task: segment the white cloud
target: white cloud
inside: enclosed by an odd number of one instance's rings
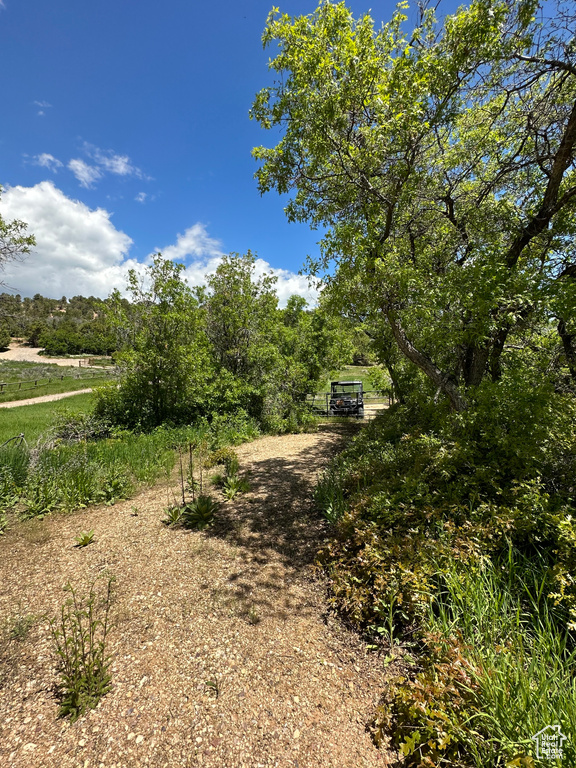
[[[289,297],[295,294],[304,297],[313,307],[317,304],[319,292],[315,285],[311,285],[309,276],[299,275],[284,269],[271,267],[269,263],[261,259],[257,259],[255,265],[255,274],[258,278],[270,273],[277,278],[276,289],[279,299],[280,306],[285,306]]]
[[[132,177],[148,181],[150,177],[146,176],[131,160],[127,155],[120,155],[111,150],[104,150],[85,142],[82,148],[85,154],[91,161],[92,165],[79,158],[70,160],[67,167],[72,171],[82,186],[86,188],[90,188],[107,174],[125,177]],[[136,199],[140,202],[144,201],[147,193],[141,193]],[[145,198],[139,199],[143,194]]]
[[[134,198],[136,202],[143,203],[144,203],[148,197],[147,193],[143,192],[141,192],[137,194],[138,195]]]
[[[209,236],[203,224],[197,223],[182,234],[178,235],[176,243],[160,250],[165,258],[187,262],[191,256],[193,260],[187,264],[184,274],[188,282],[192,286],[205,285],[207,275],[214,274],[224,255],[219,241]],[[296,294],[304,297],[312,305],[317,304],[318,294],[317,288],[309,286],[309,277],[298,275],[288,270],[273,267],[263,259],[257,259],[255,263],[255,274],[257,278],[270,274],[277,278],[276,289],[279,299],[280,306],[284,306],[291,295]]]
[[[104,171],[113,174],[123,176],[133,176],[141,179],[146,178],[141,170],[133,164],[130,158],[126,155],[121,155],[116,153],[112,150],[104,150],[85,142],[84,147],[85,153]]]
[[[75,176],[83,187],[88,188],[92,187],[94,183],[102,177],[102,174],[100,170],[94,166],[90,166],[80,159],[71,159],[67,166]]]
[[[116,229],[110,220],[110,213],[103,209],[91,209],[81,202],[67,198],[51,181],[44,181],[33,187],[12,187],[5,189],[0,204],[0,211],[6,219],[19,219],[28,222],[28,232],[36,236],[37,245],[23,263],[8,264],[0,279],[22,295],[31,296],[37,293],[51,297],[81,295],[106,297],[114,287],[124,289],[127,269],[139,266],[136,260],[127,258],[132,241],[128,235]]]
[[[197,257],[201,256],[220,257],[223,255],[220,242],[214,239],[209,236],[204,225],[200,223],[196,223],[182,234],[178,234],[176,243],[166,247],[161,251],[165,258],[172,260],[183,260],[187,257]]]
[[[39,115],[45,115],[45,111],[44,110],[48,108],[51,108],[53,106],[51,104],[45,101],[38,101],[36,100],[32,103],[40,108],[38,112],[36,113]]]
[[[125,290],[128,269],[142,270],[144,265],[129,256],[132,239],[113,225],[110,212],[100,208],[95,210],[79,201],[69,198],[50,181],[44,181],[32,187],[6,187],[0,200],[0,212],[4,218],[22,220],[28,223],[28,233],[35,234],[37,245],[23,263],[9,263],[0,279],[22,296],[32,296],[37,293],[54,298],[78,295],[107,297],[113,289]],[[187,265],[184,274],[191,286],[205,285],[207,275],[215,272],[223,257],[222,244],[209,235],[204,224],[197,223],[176,237],[176,242],[160,250],[167,259],[182,261]],[[303,296],[313,305],[317,302],[317,291],[308,287],[308,279],[287,270],[274,268],[262,259],[256,259],[255,272],[258,277],[270,272],[278,278],[276,285],[281,307],[294,292]]]
[[[52,155],[48,153],[43,153],[32,158],[32,163],[39,166],[46,168],[51,171],[55,173],[59,168],[63,167],[63,163]]]

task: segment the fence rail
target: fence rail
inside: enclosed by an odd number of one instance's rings
[[[63,375],[57,376],[53,376],[46,378],[39,378],[34,380],[15,382],[0,383],[0,395],[9,391],[5,388],[15,387],[17,391],[29,391],[48,385],[53,382],[63,381],[65,379],[70,379],[74,381],[79,381],[90,380],[96,378],[109,378],[115,374],[109,372],[103,373],[100,372],[96,373],[88,373],[81,376],[70,376]]]
[[[376,405],[391,405],[394,401],[394,397],[391,390],[369,390],[363,392],[363,400],[365,405],[369,404]],[[331,392],[312,394],[308,395],[306,401],[312,409],[329,415],[330,411],[329,405],[331,397],[334,397]],[[353,393],[357,398],[357,393]]]

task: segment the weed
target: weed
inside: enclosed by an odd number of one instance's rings
[[[72,723],[90,708],[94,708],[102,697],[111,689],[111,676],[109,672],[109,659],[106,655],[106,646],[109,623],[109,616],[112,600],[114,577],[108,575],[101,577],[105,583],[102,596],[98,594],[97,579],[91,583],[87,597],[81,599],[69,582],[64,589],[70,593],[70,597],[61,608],[60,616],[50,621],[51,632],[57,657],[60,677],[59,690],[61,698],[59,713],[61,717],[70,716]]]
[[[76,544],[75,547],[80,548],[87,546],[92,543],[93,543],[94,539],[94,530],[91,530],[87,532],[82,532],[79,536],[75,537]]]
[[[19,615],[13,619],[8,628],[8,638],[17,642],[22,642],[26,640],[31,629],[35,622],[37,617],[32,614],[26,614],[24,615]]]
[[[232,475],[225,478],[223,485],[223,495],[229,500],[233,499],[238,494],[248,492],[250,489],[250,484],[248,480],[237,475]]]
[[[212,680],[207,680],[204,684],[209,693],[214,696],[215,699],[219,698],[220,690],[219,683],[217,679]]]
[[[218,504],[209,496],[201,495],[196,500],[185,505],[182,510],[181,521],[184,527],[201,530],[205,528],[213,522],[214,515],[218,508]]]
[[[172,526],[176,525],[181,522],[182,515],[183,511],[183,507],[176,505],[171,505],[166,508],[165,511],[166,516],[162,522],[168,526]]]
[[[346,498],[341,485],[340,478],[337,473],[339,468],[333,464],[324,473],[314,490],[313,496],[314,504],[329,523],[336,524],[344,512],[346,507]]]
[[[103,500],[107,506],[113,506],[118,499],[127,498],[133,491],[133,485],[126,471],[118,466],[112,466],[105,471],[99,490],[96,497]]]
[[[247,613],[247,617],[248,623],[254,626],[261,622],[261,618],[254,606],[251,606]]]
[[[216,473],[210,478],[210,482],[216,487],[222,487],[225,482],[227,477],[225,473]]]

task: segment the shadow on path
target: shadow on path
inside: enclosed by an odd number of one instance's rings
[[[283,444],[282,438],[273,438],[277,450],[287,449],[285,454],[252,459],[248,456],[241,464],[242,473],[248,473],[252,491],[223,504],[218,515],[218,522],[210,532],[212,536],[225,537],[228,541],[251,551],[252,559],[264,566],[272,557],[286,567],[299,570],[311,563],[325,535],[325,524],[321,516],[313,510],[312,493],[319,473],[336,454],[341,451],[361,427],[357,422],[320,425],[315,441],[310,441],[311,435],[288,436]]]

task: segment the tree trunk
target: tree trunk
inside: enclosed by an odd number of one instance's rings
[[[447,396],[454,411],[460,412],[467,408],[467,403],[456,384],[444,373],[437,367],[429,357],[415,348],[408,338],[399,320],[394,315],[391,310],[384,310],[395,339],[400,349],[407,358],[421,369],[441,392]]]
[[[391,379],[393,392],[396,400],[402,404],[406,403],[405,402],[405,397],[401,387],[393,365],[387,358],[384,358],[384,363]]]
[[[576,351],[574,347],[574,343],[576,336],[576,334],[572,334],[568,333],[564,319],[561,318],[558,323],[557,329],[562,342],[569,369],[572,378],[576,383]]]
[[[485,373],[490,352],[490,345],[479,346],[475,344],[469,344],[465,351],[463,363],[463,374],[466,387],[477,386],[481,383]]]

